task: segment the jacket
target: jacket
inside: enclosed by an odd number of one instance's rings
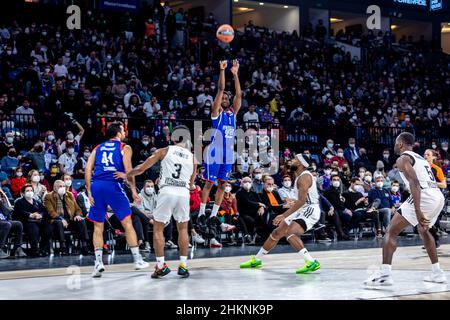
[[[44,200],[44,205],[48,213],[50,220],[54,220],[60,217],[57,212],[57,198],[59,195],[53,191],[45,195]],[[81,216],[82,212],[73,195],[71,192],[66,192],[63,198],[67,208],[67,210],[71,220],[76,216]]]
[[[259,195],[262,202],[264,204],[269,208],[271,212],[276,214],[280,214],[284,213],[287,209],[283,208],[283,201],[278,193],[275,189],[272,193],[279,205],[275,206],[271,205],[268,195],[268,194],[264,189]]]

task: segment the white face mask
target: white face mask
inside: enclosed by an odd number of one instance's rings
[[[376,184],[377,188],[382,188],[384,184],[383,182],[377,182]]]
[[[364,188],[360,185],[356,185],[354,188],[355,191],[360,193],[364,193]]]
[[[399,191],[399,187],[395,186],[394,185],[391,189],[391,191],[395,193]]]
[[[49,135],[48,138],[49,141],[53,141],[55,138],[55,136],[53,135]]]
[[[146,195],[147,194],[152,194],[154,191],[154,187],[149,187],[145,188]]]
[[[142,143],[145,147],[146,146],[149,144],[149,141],[145,140],[143,140]]]
[[[40,176],[33,176],[32,179],[33,182],[39,182],[40,180]]]
[[[65,182],[64,180],[64,185],[67,187],[71,187],[72,183],[72,180],[66,180]]]
[[[232,189],[230,186],[228,186],[225,188],[225,192],[227,193],[230,193]]]
[[[72,134],[68,134],[67,137],[68,140],[71,141],[74,139],[74,135]]]
[[[328,146],[327,147],[331,149],[332,147],[333,149],[334,144],[330,143],[326,145]]]
[[[26,199],[32,199],[34,195],[34,192],[32,191],[26,191],[24,195]]]
[[[292,182],[290,181],[285,181],[284,180],[283,185],[285,188],[290,188],[292,184]]]
[[[331,172],[332,171],[328,169],[324,171],[325,173],[325,175],[330,176]]]
[[[349,144],[350,147],[353,148],[355,147],[355,144]]]
[[[337,155],[339,156],[337,157],[341,157],[341,158],[345,155],[341,152],[340,151]]]
[[[255,174],[255,179],[260,180],[262,179],[262,174]]]
[[[327,156],[327,159],[332,159],[333,157],[333,155],[331,154],[327,154],[326,158]]]
[[[367,176],[363,179],[367,182],[371,182],[372,181],[372,177],[371,176]]]
[[[8,137],[6,140],[8,144],[12,144],[14,140],[14,138],[12,137]]]
[[[74,149],[73,148],[69,148],[68,150],[68,154],[72,155],[74,153]]]
[[[23,172],[18,172],[16,173],[17,177],[22,177],[23,176]]]
[[[57,193],[61,196],[64,196],[66,192],[66,191],[65,187],[60,187],[57,192],[59,192]]]
[[[84,155],[87,159],[90,155],[90,152],[84,152]]]
[[[340,181],[333,181],[332,183],[333,187],[337,188],[340,187]]]
[[[250,182],[246,182],[243,184],[243,188],[248,191],[249,190],[251,189],[252,185]]]
[[[365,175],[365,172],[360,172],[359,174],[360,178],[362,178],[363,179]]]
[[[266,188],[267,192],[271,192],[269,193],[273,192],[274,188],[272,187],[268,187]]]

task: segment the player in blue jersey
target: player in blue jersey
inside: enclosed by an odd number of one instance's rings
[[[123,179],[115,179],[114,172],[123,172],[128,173],[132,168],[131,160],[132,156],[132,148],[122,142],[125,138],[125,133],[123,124],[119,122],[110,123],[106,131],[106,135],[107,141],[99,145],[94,149],[89,158],[86,165],[85,176],[85,180],[87,192],[91,204],[91,208],[88,217],[94,224],[93,242],[95,251],[95,265],[92,277],[101,277],[102,272],[105,270],[102,260],[103,246],[103,237],[104,223],[107,213],[108,205],[121,222],[124,228],[128,245],[132,253],[136,271],[150,266],[147,262],[143,261],[142,256],[140,255],[136,233],[132,225],[130,204],[123,187],[124,182]],[[133,180],[130,185],[135,201],[140,201],[135,186],[135,181]]]
[[[233,60],[233,64],[231,71],[235,84],[235,97],[230,105],[231,94],[225,91],[225,71],[227,67],[227,61],[220,61],[220,75],[218,85],[218,91],[214,100],[211,116],[213,129],[215,129],[210,144],[205,150],[203,164],[205,168],[203,177],[206,181],[202,194],[202,201],[199,212],[199,218],[205,214],[206,203],[213,185],[218,179],[218,188],[215,197],[215,202],[211,213],[210,218],[216,217],[218,211],[222,202],[224,193],[224,185],[227,181],[232,169],[232,165],[234,160],[234,151],[236,124],[236,117],[241,105],[241,100],[242,94],[238,75],[239,63],[237,60]],[[210,244],[213,248],[222,246],[213,238]],[[231,230],[231,226],[225,224],[221,225],[223,231]]]

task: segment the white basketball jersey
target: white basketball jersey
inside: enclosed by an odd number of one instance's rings
[[[414,162],[413,164],[413,168],[416,173],[421,189],[431,189],[438,188],[435,178],[430,165],[423,157],[412,151],[406,151],[401,155],[408,155],[412,158]],[[401,177],[405,184],[406,189],[410,190],[409,183],[402,172],[400,172]]]
[[[296,199],[297,201],[298,195],[298,190],[297,183],[299,178],[303,175],[307,174],[311,176],[312,180],[312,184],[307,193],[307,199],[305,205],[319,205],[319,195],[317,186],[316,182],[316,178],[312,175],[310,171],[306,170],[305,169],[295,180],[294,187],[294,191]]]
[[[170,186],[171,187],[180,187],[189,189],[189,185],[191,177],[193,173],[193,155],[190,151],[185,148],[178,146],[169,146],[167,153],[163,160],[161,161],[160,178],[159,185],[160,189]]]

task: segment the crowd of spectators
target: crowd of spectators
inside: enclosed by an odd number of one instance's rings
[[[313,32],[311,27],[301,34],[274,31],[256,26],[250,21],[229,46],[215,40],[216,21],[212,13],[202,21],[181,9],[175,12],[166,3],[151,10],[144,24],[139,24],[128,13],[121,18],[118,32],[110,30],[111,21],[102,13],[89,12],[82,31],[71,31],[50,23],[0,24],[0,181],[1,185],[0,248],[4,247],[9,235],[15,234],[13,255],[24,256],[21,246],[23,232],[31,248],[29,254],[35,256],[48,254],[53,240],[63,255],[69,252],[65,231],[71,231],[78,240],[81,254],[88,254],[91,225],[87,219],[89,202],[83,189],[84,167],[92,149],[100,141],[106,125],[115,120],[123,121],[134,152],[133,164],[141,163],[157,149],[169,145],[172,127],[177,123],[199,119],[209,123],[212,102],[217,89],[218,61],[227,55],[239,59],[243,99],[237,122],[244,128],[260,129],[277,127],[281,129],[282,150],[278,155],[269,149],[270,166],[280,166],[278,173],[268,176],[265,172],[266,164],[245,152],[239,156],[240,161],[231,177],[219,218],[237,228],[228,231],[233,235],[240,230],[249,244],[265,238],[271,230],[272,217],[292,205],[294,177],[289,173],[290,161],[295,153],[303,152],[314,160],[312,170],[317,178],[322,197],[323,216],[320,223],[331,228],[319,228],[320,239],[327,241],[335,233],[340,240],[348,239],[350,231],[362,221],[372,220],[378,236],[382,235],[394,210],[402,202],[403,183],[395,166],[392,142],[396,133],[409,129],[422,138],[415,148],[422,155],[427,147],[435,152],[434,161],[448,177],[449,171],[448,139],[450,130],[450,56],[438,54],[439,61],[431,61],[420,43],[406,52],[382,45],[367,52],[365,64],[338,46],[327,44],[320,26]],[[157,164],[146,173],[146,181],[141,183],[141,205],[133,205],[133,221],[142,249],[149,249],[152,212],[155,206],[159,168]],[[391,139],[381,153],[376,153],[360,129],[390,128]],[[221,230],[211,230],[194,221],[190,228],[193,242],[200,244],[217,237]],[[175,248],[175,235],[170,225],[165,232],[168,247]],[[195,212],[199,194],[199,190],[192,192],[191,211]],[[335,141],[319,134],[334,129]],[[233,83],[227,79],[226,90],[232,91]],[[112,230],[119,229],[111,214]],[[316,143],[316,148],[308,148],[306,142]],[[200,178],[196,181],[200,189],[203,183]],[[9,256],[0,250],[0,257]]]

